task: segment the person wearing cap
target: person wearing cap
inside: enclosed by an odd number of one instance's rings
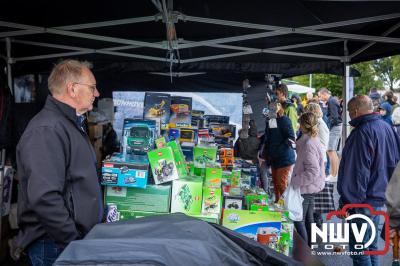
[[[390,125],[392,126],[393,125],[392,120],[392,106],[387,102],[385,102],[381,104],[379,108],[379,112],[381,116],[382,119]]]

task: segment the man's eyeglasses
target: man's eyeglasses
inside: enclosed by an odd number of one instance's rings
[[[86,83],[73,82],[73,84],[76,84],[86,86],[90,88],[93,94],[94,94],[97,89],[97,86],[96,85],[84,84]]]

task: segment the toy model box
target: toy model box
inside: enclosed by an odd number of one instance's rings
[[[171,125],[168,131],[168,137],[169,141],[178,140],[180,139],[180,130],[176,128],[171,128]]]
[[[230,179],[230,184],[232,188],[236,188],[240,185],[239,184],[241,177],[241,170],[240,170],[234,169],[236,170],[232,170],[231,181]]]
[[[174,125],[177,127],[189,127],[191,126],[191,122],[192,116],[191,117],[192,105],[192,98],[190,97],[174,96],[171,99],[171,103],[170,110],[171,108],[170,122],[169,120],[170,125]]]
[[[210,164],[215,163],[216,159],[217,149],[216,147],[205,147],[196,146],[198,147],[194,147],[194,166],[197,168],[205,168],[207,164]]]
[[[218,214],[209,213],[206,213],[202,214],[187,214],[190,216],[194,218],[195,218],[208,222],[219,224],[220,218]]]
[[[123,153],[128,154],[145,155],[146,153],[154,148],[154,143],[156,135],[156,126],[155,121],[150,120],[132,119],[125,119],[123,126]]]
[[[171,148],[172,149],[176,165],[179,177],[179,178],[183,178],[187,176],[188,175],[188,171],[187,171],[185,162],[185,158],[181,149],[181,146],[175,141],[171,141],[166,143],[166,146]]]
[[[251,209],[252,206],[259,206],[257,207],[263,206],[267,206],[268,209],[268,196],[267,194],[259,195],[254,195],[250,194],[245,196],[246,205],[247,209]],[[265,210],[264,208],[263,210]],[[266,210],[268,210],[267,208]]]
[[[229,124],[229,116],[211,115],[205,115],[204,118],[204,127],[209,127],[212,123],[217,124]]]
[[[198,136],[198,132],[196,129],[188,128],[180,128],[179,142],[182,144],[184,144],[187,146],[192,145],[190,146],[194,146],[197,142]]]
[[[172,148],[168,147],[164,148],[158,149],[148,152],[148,156],[155,184],[159,184],[171,181],[179,178],[178,171],[176,166]]]
[[[120,153],[114,153],[111,158],[103,161],[101,180],[102,185],[106,185],[128,187],[132,187],[145,188],[147,184],[148,179],[149,163],[146,155],[124,155]]]
[[[224,209],[229,209],[240,210],[244,209],[244,200],[242,196],[224,196]]]
[[[268,232],[271,234],[275,235],[276,239],[278,237],[281,229],[281,214],[278,212],[270,212],[264,211],[260,212],[256,212],[244,210],[239,210],[225,209],[223,215],[222,225],[230,229],[240,233],[252,239],[257,240],[257,234]]]
[[[191,115],[192,113],[192,119],[191,123],[192,127],[195,127],[200,128],[204,127],[204,111],[196,110],[192,110]]]
[[[165,137],[161,137],[157,139],[156,138],[155,143],[157,148],[165,148],[166,146],[166,141]]]
[[[140,218],[157,215],[168,214],[166,213],[149,212],[135,211],[120,211],[115,205],[112,207],[116,209],[115,210],[111,209],[112,210],[109,209],[111,215],[107,215],[107,219],[106,221],[107,223],[112,222],[123,220],[128,220]]]
[[[222,195],[221,188],[210,188],[204,187],[203,190],[203,198],[202,209],[202,213],[210,213],[219,214],[221,210],[222,199]]]
[[[205,173],[204,185],[205,187],[214,188],[221,188],[222,170],[222,168],[206,168]]]
[[[181,148],[185,158],[186,163],[187,162],[193,162],[193,149],[195,149],[191,146],[187,146],[181,145]]]
[[[115,204],[119,212],[126,211],[156,212],[161,213],[169,213],[170,209],[171,193],[171,185],[148,185],[145,189],[133,188],[115,187],[107,186],[105,192],[105,204]]]
[[[143,117],[146,119],[160,118],[161,126],[161,130],[167,129],[169,121],[170,114],[170,110],[171,98],[169,94],[155,93],[147,93],[146,91],[145,95],[144,106],[144,112]]]
[[[174,180],[172,183],[171,213],[180,212],[187,214],[200,214],[202,205],[202,189],[203,183],[201,178],[193,177],[189,177],[184,179]]]

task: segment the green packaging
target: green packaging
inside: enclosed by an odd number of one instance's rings
[[[239,187],[239,184],[241,176],[241,170],[235,169],[233,170],[232,171],[230,182],[231,188],[235,188]]]
[[[221,188],[222,172],[222,168],[206,168],[205,173],[205,178],[204,185],[205,187],[214,188]]]
[[[172,148],[173,153],[176,165],[178,172],[179,178],[183,178],[189,175],[188,174],[188,173],[185,162],[185,158],[181,149],[181,146],[175,141],[171,141],[166,143],[166,146]]]
[[[166,147],[166,142],[165,137],[161,137],[157,139],[156,138],[155,143],[157,148],[162,148]]]
[[[194,218],[195,218],[208,222],[219,224],[220,219],[218,214],[208,213],[200,214],[187,214],[190,216]]]
[[[157,215],[168,214],[166,213],[150,212],[132,211],[119,211],[120,213],[119,217],[121,218],[118,220],[127,220],[140,218]]]
[[[159,184],[171,181],[179,178],[178,172],[175,161],[172,148],[168,147],[158,149],[148,152],[148,156],[152,171],[155,184]]]
[[[171,213],[180,212],[187,214],[201,214],[202,198],[202,189],[203,183],[202,178],[196,177],[188,177],[183,179],[175,180],[172,183]]]
[[[167,213],[170,211],[171,193],[171,185],[147,185],[146,189],[136,188],[115,187],[107,186],[105,192],[105,204],[113,204],[117,205],[117,210],[120,212],[130,212],[135,211],[150,212]]]
[[[222,199],[221,188],[212,188],[204,187],[203,190],[203,198],[202,209],[202,213],[210,213],[219,214],[221,210]]]
[[[258,195],[249,194],[251,195],[246,195],[245,198],[247,209],[254,210],[259,210],[260,208],[263,210],[268,210],[268,194]],[[262,207],[266,207],[267,208],[262,208]]]
[[[215,147],[202,147],[196,146],[198,147],[194,147],[194,166],[197,168],[205,168],[207,164],[212,164],[216,162],[217,148]]]

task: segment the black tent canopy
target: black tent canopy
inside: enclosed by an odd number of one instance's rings
[[[171,70],[182,75],[197,73],[239,73],[247,75],[258,75],[262,73],[279,73],[289,76],[318,72],[323,73],[343,74],[343,64],[363,61],[400,53],[400,1],[341,1],[289,0],[270,1],[256,0],[249,2],[236,0],[226,1],[204,0],[184,1],[180,0],[114,1],[82,1],[77,4],[52,1],[17,1],[2,1],[0,12],[0,39],[6,40],[0,51],[1,56],[13,65],[15,73],[34,71],[47,71],[56,59],[62,57],[84,58],[93,61],[97,71],[109,73],[129,69],[126,73],[146,72],[167,73]]]

